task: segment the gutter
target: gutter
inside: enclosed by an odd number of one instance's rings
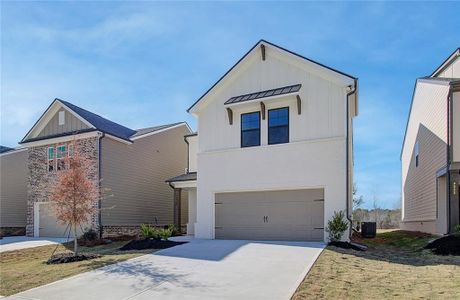
[[[346,132],[347,130],[346,139],[346,217],[350,224],[349,229],[349,237],[351,240],[352,234],[352,219],[350,216],[350,211],[349,206],[350,200],[350,181],[349,170],[350,166],[349,157],[350,153],[349,152],[349,97],[354,94],[356,94],[357,88],[357,83],[358,85],[357,79],[354,79],[354,85],[353,90],[347,93],[346,107]]]
[[[190,157],[189,150],[189,143],[187,139],[187,138],[192,135],[186,135],[185,137],[184,135],[184,140],[187,145],[187,173],[189,173],[189,155]]]

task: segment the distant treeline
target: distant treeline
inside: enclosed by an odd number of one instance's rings
[[[364,222],[368,221],[372,222],[376,222],[377,228],[382,229],[388,229],[399,228],[399,224],[401,219],[401,209],[382,209],[378,208],[369,210],[369,209],[358,208],[353,211],[353,219],[355,226],[357,222]]]

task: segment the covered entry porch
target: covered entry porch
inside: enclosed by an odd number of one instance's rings
[[[196,216],[197,204],[197,172],[190,172],[170,179],[166,181],[171,187],[174,191],[174,218],[173,216],[174,224],[179,228],[183,228],[184,225],[186,225],[186,235],[194,235],[195,231]],[[188,208],[187,211],[188,216],[187,220],[187,224],[182,224],[183,217],[182,214],[184,213],[181,205],[181,201],[183,193],[187,193]]]

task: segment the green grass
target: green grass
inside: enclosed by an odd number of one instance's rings
[[[110,244],[92,247],[78,247],[81,253],[88,252],[100,254],[100,258],[84,261],[53,265],[46,264],[46,262],[56,247],[55,245],[38,247],[5,252],[0,253],[0,295],[5,296],[13,294],[62,279],[74,275],[92,270],[115,263],[153,252],[155,250],[129,251],[120,251],[117,249],[128,242],[114,242]],[[60,245],[57,252],[69,251],[73,244],[64,245]]]
[[[433,237],[426,234],[397,231],[378,233],[376,239],[368,239],[361,241],[369,246],[368,251],[362,252],[328,246],[322,253],[315,264],[297,290],[293,297],[294,300],[303,299],[460,299],[460,256],[438,256],[433,254],[428,250],[421,249]]]

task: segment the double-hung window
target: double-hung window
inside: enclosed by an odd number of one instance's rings
[[[260,112],[253,112],[251,113],[241,114],[241,147],[245,147],[258,146],[260,145]]]
[[[54,147],[48,147],[47,153],[48,165],[48,172],[53,172],[55,168],[55,151]]]
[[[57,157],[56,155],[57,161],[57,170],[64,170],[66,166],[65,166],[67,154],[67,150],[66,145],[61,145],[57,147]]]
[[[268,111],[268,144],[272,144],[289,143],[289,107],[285,107],[283,108],[273,109]]]

